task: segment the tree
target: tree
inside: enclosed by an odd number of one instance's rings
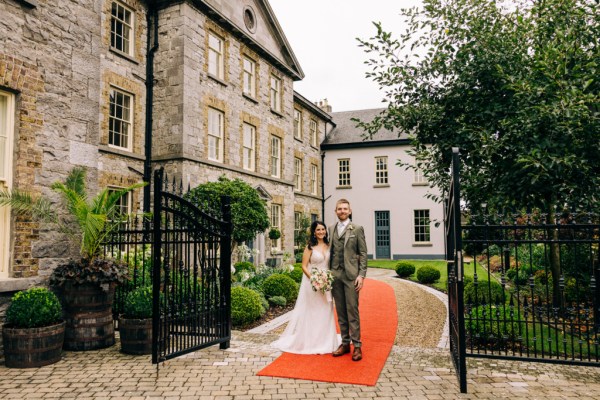
[[[397,128],[410,133],[413,140],[416,164],[404,167],[422,169],[429,182],[446,192],[449,181],[448,171],[452,146],[461,148],[461,187],[466,207],[476,211],[485,203],[496,209],[517,208],[540,208],[550,221],[554,221],[558,207],[599,207],[598,188],[600,184],[600,108],[599,54],[600,16],[596,0],[509,0],[502,3],[491,0],[424,0],[423,7],[401,10],[409,28],[396,39],[376,23],[377,35],[369,40],[358,40],[373,57],[365,63],[374,68],[367,75],[386,90],[388,108],[372,121],[360,122],[370,137],[381,127]],[[555,245],[551,257],[555,286],[558,285],[559,266]],[[415,49],[425,49],[425,55],[411,54]]]
[[[198,186],[190,191],[186,196],[192,203],[214,215],[221,215],[221,195],[227,195],[231,197],[231,210],[233,225],[233,240],[238,243],[253,240],[257,233],[264,232],[270,225],[266,207],[265,201],[260,198],[256,190],[242,180],[238,179],[231,180],[222,175],[217,182],[209,182]]]
[[[512,0],[503,8],[494,0],[425,0],[423,9],[414,8],[402,10],[409,28],[396,40],[377,23],[377,36],[366,41],[358,39],[367,52],[375,56],[366,62],[374,69],[367,74],[386,91],[387,110],[373,120],[359,123],[371,137],[380,127],[399,128],[412,134],[417,167],[423,170],[430,182],[444,190],[447,186],[452,146],[461,148],[463,194],[468,207],[475,208],[484,202],[493,207],[538,207],[549,213],[554,206],[598,204],[597,188],[600,183],[600,158],[599,55],[600,19],[596,0],[546,0],[538,1]],[[412,51],[426,48],[426,53],[420,56]]]

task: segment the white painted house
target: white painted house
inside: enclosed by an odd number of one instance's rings
[[[357,118],[364,121],[371,121],[382,109],[330,113],[335,126],[327,134],[320,147],[324,157],[323,172],[325,205],[324,209],[325,221],[328,225],[337,221],[334,211],[336,201],[341,198],[349,200],[351,204],[353,221],[365,228],[369,259],[444,259],[443,205],[426,198],[427,193],[433,191],[420,173],[397,166],[397,161],[414,162],[413,158],[405,152],[410,148],[410,141],[403,135],[383,129],[370,140],[364,140],[362,131],[351,118]]]

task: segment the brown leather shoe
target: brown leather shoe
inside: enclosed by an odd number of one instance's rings
[[[362,351],[360,347],[355,347],[352,356],[352,360],[355,361],[360,361],[362,358]]]
[[[335,357],[342,356],[342,355],[350,353],[350,345],[348,344],[342,344],[331,354]]]

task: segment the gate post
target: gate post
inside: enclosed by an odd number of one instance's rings
[[[162,244],[161,229],[162,197],[161,193],[163,186],[163,176],[164,170],[161,168],[155,171],[154,176],[154,203],[152,233],[153,242],[152,243],[152,266],[153,288],[153,307],[152,338],[152,363],[156,365],[159,361],[159,348],[160,310],[160,288],[161,280],[160,276],[161,268],[161,248]]]
[[[229,196],[222,196],[221,201],[222,215],[224,223],[224,231],[225,235],[221,239],[220,269],[222,277],[221,302],[221,308],[225,315],[221,316],[222,325],[221,328],[225,330],[222,335],[231,338],[231,251],[232,231],[231,200]],[[220,349],[226,349],[230,347],[230,340],[220,343]]]

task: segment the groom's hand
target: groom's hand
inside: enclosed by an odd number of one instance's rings
[[[358,276],[355,281],[354,283],[355,287],[355,290],[358,292],[362,289],[363,285],[364,279],[362,276]]]

